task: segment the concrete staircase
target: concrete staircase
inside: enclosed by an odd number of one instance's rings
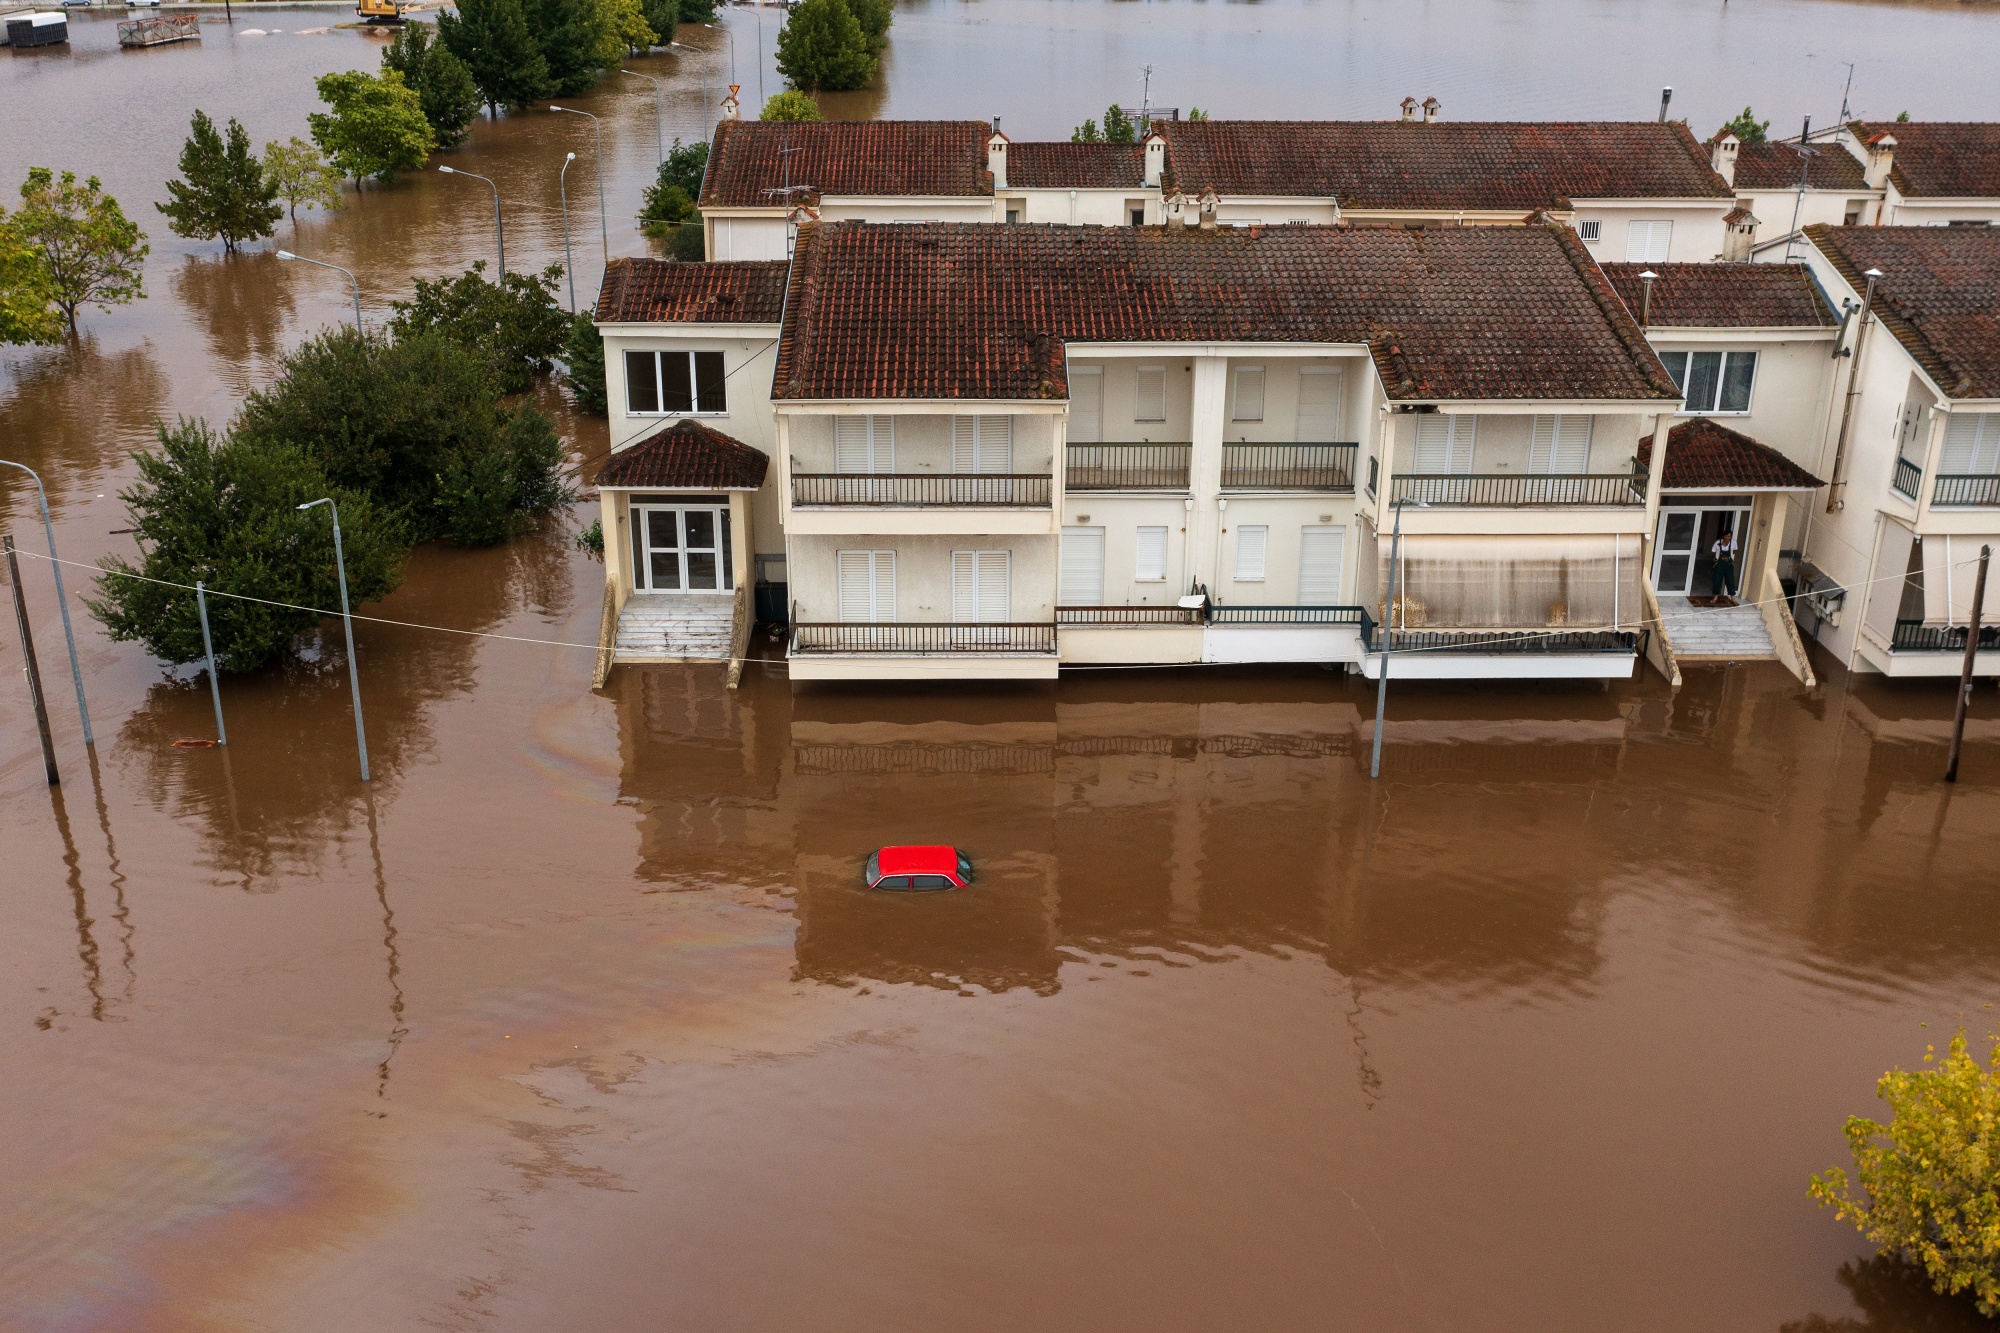
[[[1685,596],[1659,595],[1660,623],[1675,656],[1679,662],[1780,660],[1761,611],[1755,605],[1742,605],[1726,608],[1695,608]]]
[[[735,600],[731,593],[682,595],[637,593],[628,598],[615,626],[614,659],[620,662],[653,662],[698,660],[726,660],[731,657]]]

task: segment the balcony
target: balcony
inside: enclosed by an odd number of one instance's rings
[[[1352,493],[1354,486],[1354,466],[1359,446],[1354,443],[1259,443],[1241,442],[1223,444],[1221,483],[1223,490],[1293,490]]]
[[[985,656],[1002,655],[1025,656],[1056,654],[1056,623],[864,623],[798,622],[792,626],[790,653],[800,656],[827,655]]]
[[[1917,500],[1921,488],[1922,472],[1920,467],[1906,459],[1898,457],[1892,482],[1892,488],[1913,503]]]
[[[1465,653],[1485,655],[1538,654],[1633,654],[1641,649],[1643,631],[1616,630],[1394,630],[1383,636],[1372,622],[1364,625],[1364,638],[1370,652],[1383,652],[1382,639],[1386,637],[1390,653]]]
[[[1189,488],[1190,443],[1072,443],[1067,445],[1066,486],[1069,491],[1135,491],[1139,490],[1184,491]]]
[[[2000,507],[2000,474],[1960,474],[1956,475],[1939,475],[1936,479],[1932,501],[1933,507]],[[1901,489],[1901,470],[1899,466],[1897,489]]]
[[[1441,507],[1492,508],[1549,508],[1564,507],[1633,508],[1645,506],[1648,479],[1645,473],[1593,474],[1522,474],[1393,474],[1390,499]]]
[[[912,508],[935,507],[970,508],[1047,508],[1051,503],[1053,477],[1047,474],[829,473],[793,473],[792,478],[792,503],[798,508]]]
[[[1054,609],[1057,626],[1093,627],[1097,626],[1198,625],[1203,622],[1201,608],[1184,608],[1174,605],[1128,605],[1124,606],[1060,606]]]
[[[1898,620],[1895,624],[1890,645],[1892,652],[1962,654],[1966,646],[1968,627],[1963,625],[1953,626],[1927,623],[1921,620]],[[2000,649],[2000,624],[1981,627],[1978,648],[1982,651]]]
[[[1367,632],[1373,621],[1365,608],[1358,606],[1330,605],[1307,605],[1273,606],[1236,604],[1232,605],[1211,605],[1208,609],[1208,622],[1219,625],[1270,624],[1295,625],[1355,625]]]

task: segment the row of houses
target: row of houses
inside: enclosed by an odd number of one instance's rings
[[[1784,150],[1810,165],[1849,152],[1862,174],[1835,222],[1796,188],[1780,246],[1758,238],[1766,145],[1698,144],[1682,125],[1446,125],[1434,110],[1383,124],[1157,121],[1142,145],[1015,144],[987,123],[720,124],[701,196],[710,262],[615,261],[600,293],[614,452],[596,476],[606,540],[608,632],[620,661],[738,656],[754,619],[785,624],[792,679],[1051,678],[1065,665],[1312,661],[1428,677],[1619,677],[1642,656],[1673,680],[1684,662],[1775,660],[1810,682],[1809,638],[1850,668],[1902,675],[1956,672],[1971,606],[1971,559],[2000,529],[2000,230],[1971,224],[2000,218],[2000,172],[1954,166],[1958,206],[1938,203],[1935,146],[2000,136],[1985,126],[1857,126]],[[2000,644],[1977,669],[2000,674]]]

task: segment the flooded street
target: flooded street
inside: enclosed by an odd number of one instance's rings
[[[214,730],[206,682],[76,621],[98,746],[83,749],[31,490],[6,476],[0,510],[20,546],[64,782],[45,788],[10,615],[0,646],[0,1328],[33,1330],[1176,1329],[1937,1331],[1987,1326],[1898,1273],[1806,1196],[1807,1175],[1846,1159],[1842,1119],[1875,1112],[1874,1079],[1963,1024],[1976,1039],[2000,1025],[2000,695],[1976,693],[1960,783],[1942,785],[1951,688],[1849,677],[1824,660],[1813,691],[1772,665],[1594,686],[1392,685],[1382,781],[1368,780],[1373,687],[1316,669],[1070,670],[1055,687],[806,689],[766,661],[729,692],[718,668],[624,668],[590,691],[603,573],[562,524],[495,550],[421,549],[400,589],[356,628],[375,782],[360,784],[338,625],[297,666],[225,682],[228,748],[175,749]],[[843,99],[843,114],[1008,116],[1009,132],[1058,136],[1155,63],[1154,101],[1238,115],[1384,115],[1402,94],[1438,93],[1451,116],[1650,116],[1662,82],[1703,132],[1749,99],[1766,115],[1830,117],[1856,59],[1855,113],[1989,119],[1995,14],[1959,6],[1755,3],[1649,6],[1645,31],[1610,4],[939,4],[901,7],[882,89]],[[376,65],[382,41],[336,28],[345,11],[245,5],[195,45],[119,53],[109,13],[76,17],[71,50],[0,59],[0,180],[9,194],[32,163],[96,172],[152,237],[145,302],[86,314],[81,345],[0,353],[0,455],[43,470],[66,559],[131,553],[119,491],[161,417],[227,418],[288,347],[352,310],[338,275],[178,240],[153,209],[195,106],[243,120],[257,143],[304,132],[313,74]],[[564,153],[580,302],[594,294],[603,257],[644,247],[632,221],[657,152],[651,88],[617,78],[576,104],[604,114],[608,242],[600,241],[588,122],[539,112],[485,124],[447,161],[499,180],[514,267],[560,261]],[[356,269],[371,324],[410,283],[492,253],[490,195],[432,170],[280,231],[276,243]],[[683,32],[695,50],[631,63],[665,78],[664,138],[701,134],[703,96],[768,61],[778,15],[732,10],[729,30]],[[937,839],[969,850],[981,880],[963,895],[870,896],[856,882],[870,848]],[[608,442],[550,389],[542,395],[586,465]],[[1522,54],[1559,38],[1572,88]]]

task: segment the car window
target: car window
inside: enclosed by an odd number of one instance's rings
[[[886,876],[877,882],[876,887],[887,890],[899,890],[911,888],[909,876]]]
[[[913,877],[913,887],[920,890],[934,890],[947,889],[953,887],[952,881],[948,877],[940,875],[919,875]]]

